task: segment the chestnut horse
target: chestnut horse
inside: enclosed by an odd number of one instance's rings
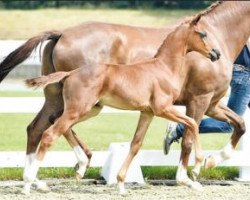
[[[120,192],[124,194],[124,183],[127,171],[130,164],[141,146],[147,130],[152,120],[153,116],[157,116],[181,123],[185,124],[192,135],[195,145],[196,163],[197,167],[201,165],[203,158],[199,141],[198,126],[194,120],[176,110],[173,105],[180,93],[185,80],[184,57],[188,52],[196,51],[209,58],[213,61],[219,59],[219,52],[209,46],[206,41],[206,32],[200,31],[198,22],[200,18],[200,14],[189,23],[183,23],[167,36],[154,58],[146,61],[131,65],[97,64],[92,64],[90,71],[85,68],[78,69],[68,72],[59,72],[25,81],[31,87],[45,86],[52,83],[63,82],[63,88],[64,110],[63,114],[43,133],[40,145],[33,161],[24,175],[25,183],[29,185],[34,182],[40,165],[49,147],[64,133],[75,124],[81,121],[88,119],[92,112],[97,112],[96,107],[100,110],[105,105],[120,109],[133,110],[139,110],[141,113],[137,128],[133,139],[131,145],[129,153],[122,166],[117,176]],[[180,166],[177,182],[181,184],[185,184],[193,188],[199,187],[199,185],[187,178],[187,174],[183,174],[184,166]],[[28,186],[26,188],[28,193]]]
[[[228,145],[222,150],[220,155],[209,158],[206,166],[209,167],[215,166],[220,162],[230,157],[232,151],[235,147],[243,133],[245,128],[243,120],[222,104],[219,101],[228,89],[232,74],[232,64],[249,36],[250,3],[246,1],[226,1],[221,3],[219,2],[214,4],[203,12],[204,15],[199,24],[206,28],[208,34],[214,34],[213,42],[217,44],[222,55],[221,59],[218,62],[212,63],[207,59],[194,52],[186,54],[185,69],[189,69],[183,89],[175,103],[187,106],[187,115],[193,117],[199,125],[204,114],[229,123],[234,126],[234,132]],[[87,23],[79,26],[67,29],[63,31],[52,31],[41,34],[28,40],[25,44],[14,51],[0,64],[0,81],[18,64],[25,60],[39,43],[49,39],[50,41],[45,47],[43,55],[42,73],[45,75],[57,71],[69,71],[79,67],[83,67],[91,71],[91,65],[87,65],[94,62],[105,63],[126,63],[136,61],[153,56],[165,37],[174,27],[158,29],[135,27],[98,23]],[[61,93],[62,89],[61,84],[56,83],[47,86],[44,90],[46,100],[42,109],[27,129],[28,135],[26,165],[34,158],[34,154],[40,141],[43,131],[49,127],[53,120],[49,120],[51,115],[53,119],[56,115],[62,111],[63,107],[63,101]],[[71,130],[68,130],[69,133],[65,135],[70,143],[73,147],[78,158],[85,155]],[[189,137],[190,133],[187,131],[184,135],[183,143],[189,143],[189,148],[185,150],[185,154],[189,155],[191,150],[192,140],[184,139]],[[196,177],[199,173],[199,169],[192,171]],[[184,161],[186,165],[188,161]]]

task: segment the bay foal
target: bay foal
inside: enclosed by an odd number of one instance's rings
[[[45,86],[49,84],[62,81],[63,85],[64,113],[48,129],[44,131],[35,159],[25,172],[24,177],[26,194],[28,193],[30,184],[35,180],[40,164],[44,157],[47,150],[55,141],[59,137],[75,124],[86,119],[92,112],[96,112],[97,108],[101,109],[104,104],[116,108],[130,110],[139,110],[141,113],[137,128],[133,139],[129,153],[120,170],[117,177],[120,192],[124,193],[124,182],[128,167],[141,146],[144,137],[154,115],[185,124],[192,134],[187,140],[194,140],[196,157],[196,165],[200,166],[203,159],[199,139],[197,124],[193,119],[177,111],[173,105],[180,93],[185,79],[185,75],[183,71],[184,56],[191,51],[197,51],[213,61],[219,59],[219,53],[208,45],[206,41],[206,33],[199,30],[198,22],[200,18],[200,14],[190,22],[184,23],[175,29],[164,41],[154,58],[143,62],[131,65],[97,64],[91,67],[92,71],[85,67],[68,72],[59,72],[26,81],[27,85],[32,87]],[[188,178],[185,166],[180,166],[178,170],[177,177],[178,183],[187,185],[192,188],[199,189],[200,185]]]

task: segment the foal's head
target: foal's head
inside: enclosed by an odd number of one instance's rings
[[[220,54],[219,50],[216,49],[211,47],[211,46],[206,39],[208,38],[206,31],[201,29],[198,23],[201,17],[201,15],[197,15],[191,22],[187,23],[188,34],[187,41],[187,52],[194,51],[196,51],[200,53],[206,57],[211,59],[211,61],[215,61],[219,59],[220,58]],[[210,38],[209,38],[210,40],[212,39]]]

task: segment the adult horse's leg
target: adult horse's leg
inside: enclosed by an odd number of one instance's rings
[[[42,134],[44,130],[45,130],[51,125],[51,121],[49,117],[55,114],[60,112],[63,107],[63,100],[61,94],[62,90],[60,84],[54,84],[49,86],[44,89],[45,98],[45,102],[43,107],[34,119],[27,128],[27,138],[26,159],[24,173],[24,181],[25,179],[25,175],[27,172],[27,168],[29,168],[30,163],[35,159],[34,155],[41,139]],[[52,41],[46,45],[43,56],[43,63],[42,74],[48,74],[54,72],[54,68],[52,63],[51,58],[52,51],[56,42]],[[91,155],[91,153],[85,145],[77,138],[75,134],[72,134],[71,130],[67,130],[70,132],[65,134],[67,140],[71,145],[75,149],[83,148],[84,151],[87,152],[87,155]],[[35,183],[39,189],[44,190],[48,190],[48,187],[42,182],[37,179]],[[24,193],[26,193],[26,189],[24,187]],[[81,178],[83,175],[81,173]]]
[[[186,108],[186,115],[192,118],[196,121],[197,125],[199,125],[205,112],[209,106],[212,95],[213,94],[207,94],[205,95],[194,96],[191,100],[191,97],[190,100]],[[200,172],[203,161],[203,155],[196,155],[195,163],[194,167],[191,172],[192,177],[195,182]],[[183,160],[187,159],[190,155],[192,146],[187,144],[185,145],[184,143],[183,148],[184,146],[183,155]],[[198,135],[192,139],[194,139],[195,152],[199,152],[199,149],[201,149],[199,138],[199,135]],[[188,132],[190,131],[186,129],[183,138],[182,142],[185,143],[185,142],[189,143],[190,137],[188,136],[193,134]]]
[[[195,151],[196,161],[198,162],[202,162],[203,158],[203,157],[199,141],[198,128],[197,124],[196,124],[195,120],[181,113],[175,108],[171,105],[164,108],[158,109],[158,113],[154,113],[158,116],[186,125],[186,129],[187,129],[186,133],[184,135],[182,143],[182,148],[180,161],[177,172],[176,177],[177,183],[183,185],[185,185],[192,188],[196,190],[200,190],[202,186],[197,182],[192,181],[188,176],[187,173],[187,169],[189,157],[191,150],[193,142],[194,140],[195,147]]]
[[[206,159],[205,166],[207,168],[211,168],[217,166],[217,165],[225,160],[229,159],[231,157],[232,153],[235,149],[238,142],[241,137],[245,132],[245,124],[243,119],[227,107],[219,103],[219,104],[208,110],[207,115],[216,119],[230,123],[234,127],[234,131],[230,139],[230,142],[221,150],[219,155],[216,155],[210,156]]]
[[[44,130],[51,125],[48,118],[56,109],[57,111],[57,106],[61,106],[60,102],[54,102],[52,99],[52,95],[50,99],[51,100],[46,99],[43,107],[36,117],[35,118],[27,128],[27,141],[26,158],[24,171],[23,176],[24,181],[26,179],[25,174],[27,174],[27,170],[28,170],[30,165],[33,161],[35,158],[35,153],[41,139],[42,134]],[[36,183],[38,189],[43,190],[45,191],[49,189],[45,184],[37,179],[36,178],[35,185]],[[46,95],[50,89],[54,87],[55,86],[51,86],[47,88],[46,87],[45,91]],[[24,187],[23,193],[26,193],[26,187]]]
[[[117,176],[119,191],[121,194],[125,193],[124,183],[127,171],[134,157],[135,157],[139,150],[141,146],[146,132],[153,118],[153,117],[152,113],[145,112],[141,112],[140,118],[138,123],[137,128],[132,141],[131,144],[129,153],[124,162]]]

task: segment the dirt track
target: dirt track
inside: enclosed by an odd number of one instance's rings
[[[0,182],[0,200],[21,200],[25,199],[32,200],[50,200],[64,199],[77,200],[82,199],[86,200],[90,199],[107,200],[122,199],[126,200],[131,199],[141,200],[158,199],[178,199],[183,200],[190,199],[194,200],[198,199],[207,200],[217,199],[220,200],[229,199],[246,200],[250,200],[250,183],[224,182],[224,185],[217,185],[217,183],[212,183],[212,185],[206,185],[209,183],[205,181],[204,191],[200,193],[201,192],[195,192],[188,188],[182,186],[178,186],[156,185],[148,184],[144,186],[132,185],[127,185],[127,194],[123,196],[118,194],[115,186],[109,186],[101,184],[95,184],[89,181],[85,181],[78,183],[74,180],[50,180],[49,184],[51,188],[51,192],[47,193],[42,193],[33,190],[30,196],[25,196],[20,194],[22,183],[18,182]]]

